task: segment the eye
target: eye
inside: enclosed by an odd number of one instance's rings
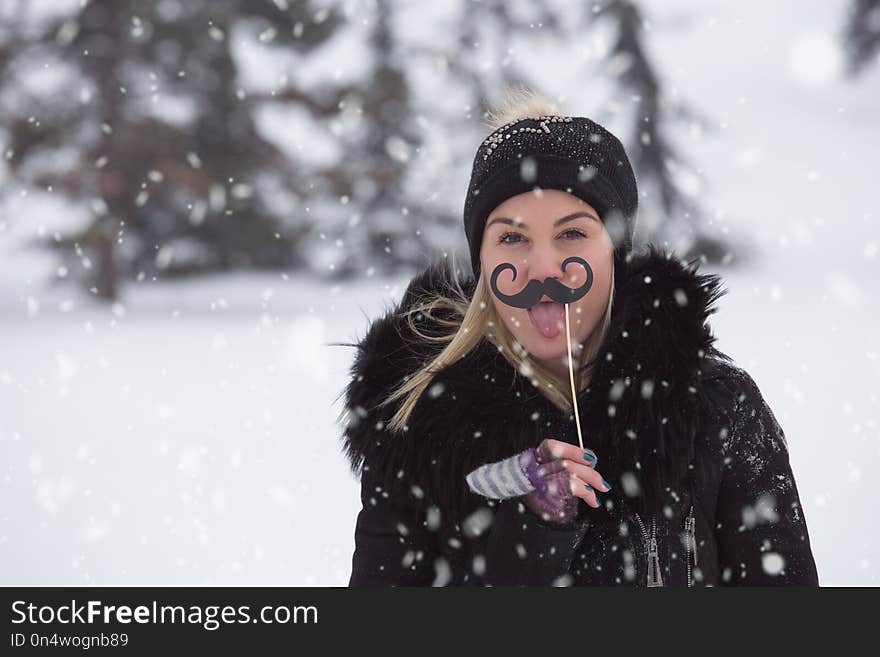
[[[506,232],[499,236],[497,243],[500,244],[512,244],[519,243],[523,237],[520,233],[512,232]],[[565,239],[570,240],[580,239],[588,237],[581,231],[576,229],[570,229],[559,235]],[[514,239],[507,239],[509,238],[516,238]]]
[[[511,244],[516,243],[521,240],[511,241],[505,239],[508,237],[516,237],[518,238],[523,236],[519,233],[513,232],[505,232],[500,236],[498,240],[498,244]]]

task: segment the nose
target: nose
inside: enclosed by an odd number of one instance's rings
[[[562,270],[563,257],[552,249],[548,248],[540,249],[536,248],[531,250],[527,260],[528,266],[528,275],[526,280],[536,279],[543,282],[547,278],[555,279],[561,282],[566,283],[565,279],[570,277],[573,272],[569,271],[567,275]],[[550,298],[545,295],[540,299],[543,301],[550,301]]]

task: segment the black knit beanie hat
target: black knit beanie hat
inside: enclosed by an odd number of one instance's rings
[[[538,188],[562,190],[581,198],[596,209],[614,244],[616,256],[626,255],[633,249],[633,236],[638,206],[638,193],[635,175],[623,146],[617,137],[589,118],[551,115],[520,118],[496,129],[482,143],[475,156],[464,209],[464,223],[474,276],[480,273],[480,252],[485,223],[489,213],[507,198]]]

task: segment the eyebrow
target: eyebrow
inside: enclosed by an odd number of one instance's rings
[[[565,216],[559,219],[554,223],[554,227],[557,227],[563,224],[582,217],[590,218],[599,223],[599,219],[589,212],[580,211]],[[496,223],[502,223],[528,230],[528,226],[525,224],[506,217],[495,217],[487,224],[486,229]]]

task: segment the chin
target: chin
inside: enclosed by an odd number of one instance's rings
[[[530,355],[541,360],[560,359],[566,358],[568,353],[567,349],[565,332],[563,331],[552,338],[546,338],[534,331],[530,330],[528,335],[524,335],[516,336],[518,341],[523,345]],[[573,341],[572,348],[574,353],[575,346]]]

